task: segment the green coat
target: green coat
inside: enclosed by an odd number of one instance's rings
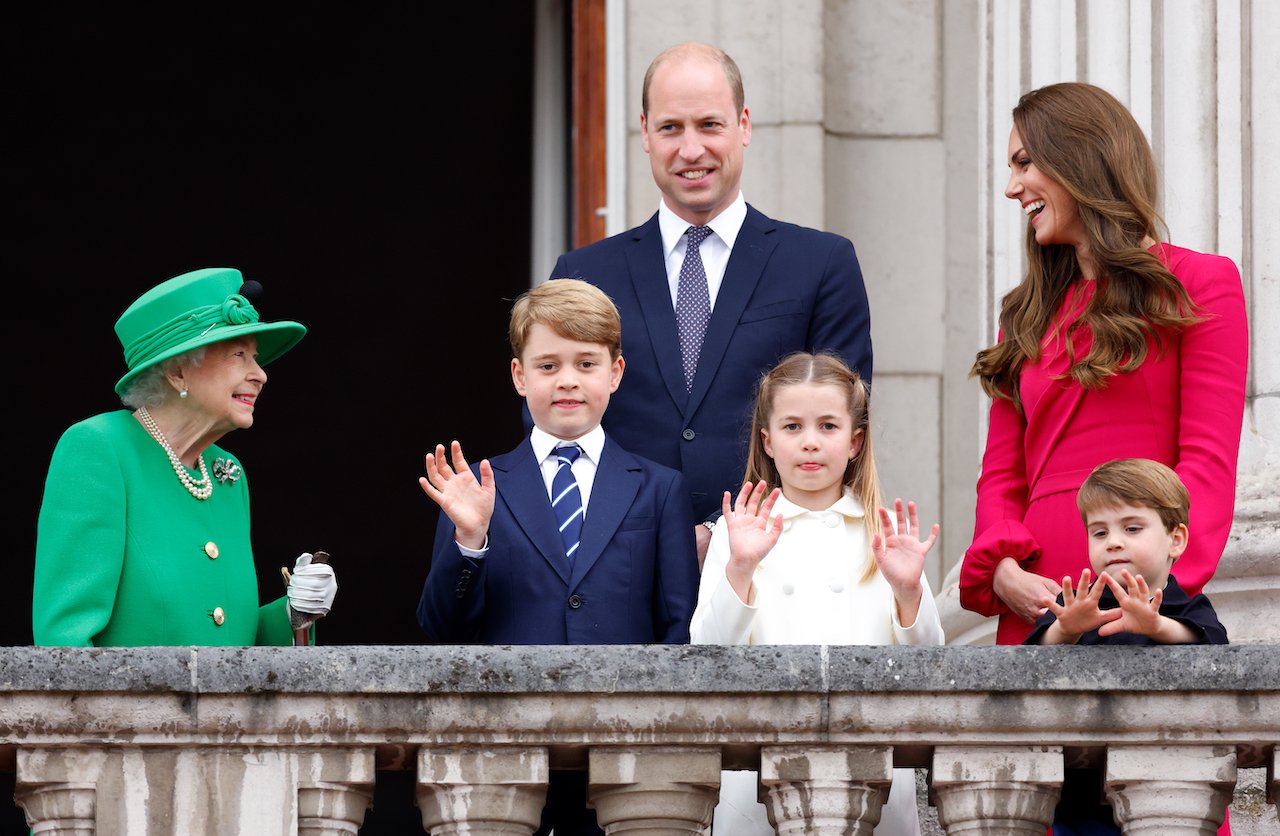
[[[166,453],[127,410],[97,415],[70,427],[60,439],[52,456],[38,522],[33,603],[33,636],[38,646],[249,645],[288,645],[293,642],[284,597],[260,608],[251,545],[247,478],[225,483],[215,480],[211,498],[197,501],[177,479]],[[211,473],[216,458],[239,462],[214,444],[203,453]],[[214,611],[222,612],[222,624],[215,623]]]

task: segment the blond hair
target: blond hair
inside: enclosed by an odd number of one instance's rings
[[[784,387],[801,384],[833,385],[845,394],[851,420],[851,434],[861,431],[863,440],[857,452],[847,464],[841,481],[863,505],[868,544],[875,535],[882,533],[879,515],[883,500],[874,458],[869,418],[869,391],[861,377],[835,354],[797,352],[786,356],[760,379],[757,389],[744,481],[754,483],[762,480],[772,487],[782,484],[775,463],[765,450],[761,431],[769,427],[777,392]],[[865,581],[875,576],[878,567],[869,547],[861,581]]]
[[[1083,521],[1088,524],[1088,514],[1099,509],[1124,504],[1155,510],[1168,532],[1172,532],[1178,525],[1188,525],[1190,498],[1186,487],[1174,471],[1162,463],[1145,458],[1129,458],[1109,461],[1096,466],[1077,492],[1077,505]]]
[[[616,360],[621,356],[621,325],[619,312],[610,298],[601,290],[588,282],[577,279],[562,278],[548,280],[518,297],[512,308],[509,323],[509,339],[514,358],[521,359],[531,330],[535,324],[542,324],[563,338],[580,342],[600,344],[608,348],[611,359]]]

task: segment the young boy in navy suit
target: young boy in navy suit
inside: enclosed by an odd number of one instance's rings
[[[687,643],[699,580],[689,495],[681,473],[626,452],[602,431],[601,418],[622,377],[621,324],[616,307],[602,291],[583,280],[553,279],[523,294],[513,306],[509,325],[512,383],[526,402],[534,424],[529,437],[509,453],[468,466],[458,441],[427,454],[422,489],[441,508],[429,571],[418,608],[418,621],[427,635],[436,642],[499,644]],[[586,803],[586,773],[553,771],[540,834],[553,828],[558,836],[602,833]]]
[[[1042,604],[1048,608],[1023,644],[1140,645],[1181,644],[1228,644],[1227,632],[1204,594],[1187,595],[1170,570],[1187,545],[1190,498],[1186,487],[1172,469],[1154,460],[1134,458],[1109,461],[1096,466],[1077,492],[1077,504],[1087,532],[1090,564],[1096,580],[1090,586],[1090,569],[1084,569],[1074,589],[1071,577],[1062,577],[1063,592],[1054,600],[1046,596]],[[1112,808],[1103,795],[1102,768],[1070,768],[1066,771],[1052,829],[1053,836],[1102,836],[1121,833]]]

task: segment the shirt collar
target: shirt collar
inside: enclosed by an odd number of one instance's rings
[[[737,237],[745,220],[747,209],[742,193],[740,190],[734,201],[720,213],[705,224],[732,250]],[[669,257],[683,236],[692,224],[676,215],[667,205],[664,200],[660,200],[658,212],[658,220],[663,243],[664,257]]]
[[[773,515],[782,514],[784,520],[792,519],[810,513],[836,512],[847,518],[855,518],[860,519],[865,517],[865,512],[861,503],[853,494],[851,490],[846,487],[840,499],[821,512],[815,512],[791,502],[784,495],[779,497],[773,508]]]
[[[599,464],[605,440],[605,435],[602,426],[598,424],[591,431],[572,441],[582,449],[583,454],[594,464]],[[555,437],[535,426],[532,430],[530,436],[530,442],[534,452],[536,460],[541,463],[551,454],[555,447],[570,443],[565,440]]]

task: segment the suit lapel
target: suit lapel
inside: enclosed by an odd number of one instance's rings
[[[656,212],[646,224],[636,230],[635,243],[626,253],[629,271],[660,372],[674,402],[682,409],[690,396],[685,388],[675,316],[669,288],[660,229]]]
[[[528,439],[510,453],[492,459],[499,496],[507,505],[515,521],[563,581],[569,584],[569,573],[562,540],[556,524],[539,464],[534,455]]]
[[[773,221],[748,205],[745,220],[733,247],[704,338],[697,369],[685,414],[693,415],[707,393],[743,312],[753,294],[776,243],[771,234],[776,227]]]
[[[633,504],[641,483],[638,461],[607,438],[595,476],[584,521],[581,541],[574,563],[570,586],[571,590],[577,586],[601,556]]]

